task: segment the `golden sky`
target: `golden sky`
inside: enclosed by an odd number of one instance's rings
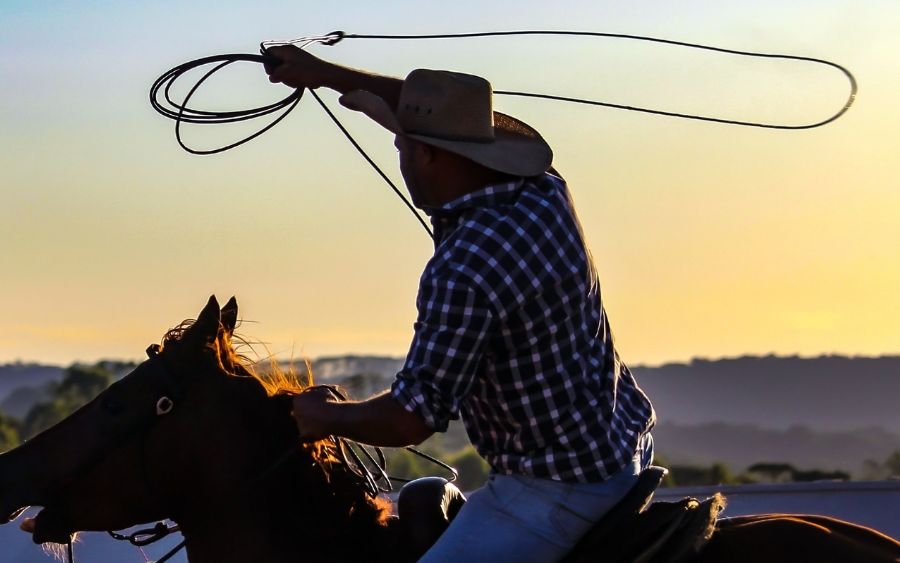
[[[418,277],[432,247],[424,232],[308,96],[282,124],[246,146],[212,157],[189,156],[174,143],[173,124],[152,112],[147,99],[148,86],[167,68],[198,57],[227,52],[254,53],[260,40],[344,30],[356,33],[416,33],[548,28],[641,34],[732,48],[827,58],[851,68],[861,85],[858,100],[846,117],[812,131],[770,131],[499,97],[496,106],[535,125],[554,146],[556,164],[569,181],[600,273],[604,299],[625,362],[646,363],[747,354],[900,354],[900,159],[896,154],[900,119],[900,4],[894,0],[711,2],[456,2],[451,4],[342,2],[310,7],[308,3],[155,3],[5,2],[0,6],[0,307],[0,360],[64,362],[137,357],[169,327],[196,314],[210,294],[238,297],[245,320],[242,333],[265,343],[275,355],[301,357],[348,353],[405,354],[410,339]],[[419,43],[352,41],[314,51],[331,60],[400,76],[415,67],[447,68],[485,75],[496,87],[578,96],[691,113],[793,123],[818,121],[840,108],[848,89],[839,72],[799,63],[752,60],[626,41],[533,38]],[[198,95],[197,104],[246,108],[287,95],[252,65],[224,73]],[[380,164],[399,181],[391,137],[363,118],[337,111]],[[198,146],[225,144],[244,131],[225,126],[185,132]],[[335,95],[322,95],[337,110]]]

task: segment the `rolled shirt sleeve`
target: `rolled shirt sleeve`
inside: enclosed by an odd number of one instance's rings
[[[397,375],[391,389],[392,396],[407,410],[420,416],[431,429],[441,432],[446,430],[450,420],[458,418],[461,403],[471,389],[483,355],[484,343],[493,319],[490,307],[468,280],[459,276],[442,277],[426,271],[421,282],[417,301],[418,317],[414,327],[414,335],[404,368]]]

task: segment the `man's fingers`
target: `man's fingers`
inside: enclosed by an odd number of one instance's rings
[[[270,82],[284,82],[285,79],[290,67],[290,63],[279,58],[272,57],[272,62],[264,63],[264,68],[269,77]]]
[[[274,45],[276,46],[267,47],[265,50],[266,54],[270,54],[282,60],[301,50],[297,47],[292,45]]]
[[[268,60],[263,64],[265,71],[269,76],[270,82],[282,82],[284,78],[283,73],[284,68],[289,65],[288,60],[295,52],[300,50],[292,46],[274,46],[266,48],[263,52],[264,57]]]
[[[267,48],[264,53],[270,60],[264,63],[265,69],[269,76],[269,80],[274,83],[280,82],[295,88],[316,88],[322,85],[332,65],[324,62],[308,52],[291,45],[277,46]]]
[[[267,74],[271,75],[279,66],[283,65],[283,61],[276,57],[270,55],[267,53],[263,55],[265,59],[263,63],[264,69]]]
[[[305,442],[315,441],[323,438],[332,433],[333,429],[329,423],[329,413],[335,404],[339,403],[342,399],[339,391],[328,385],[315,386],[305,390],[293,397],[293,416],[296,421],[301,440]]]
[[[325,384],[321,385],[316,385],[308,388],[302,391],[302,394],[311,394],[319,396],[323,399],[329,400],[334,399],[339,401],[344,399],[335,385]]]

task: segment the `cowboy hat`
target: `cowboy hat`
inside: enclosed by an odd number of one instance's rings
[[[488,168],[516,176],[534,176],[545,172],[552,163],[552,150],[536,130],[516,119],[492,110],[492,90],[489,81],[476,76],[448,71],[418,69],[412,71],[403,82],[397,111],[392,110],[384,99],[368,91],[358,90],[346,93],[340,99],[340,103],[350,109],[362,112],[387,130],[460,155]]]

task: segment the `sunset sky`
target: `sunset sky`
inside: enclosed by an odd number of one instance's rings
[[[157,76],[179,63],[219,53],[255,53],[260,41],[344,30],[353,33],[430,33],[525,29],[571,29],[647,35],[737,49],[831,59],[853,70],[861,88],[855,106],[839,121],[811,131],[774,131],[696,122],[611,110],[497,96],[495,106],[536,126],[554,147],[556,166],[568,179],[601,277],[603,295],[623,360],[633,364],[752,354],[900,354],[900,3],[895,0],[700,1],[332,2],[42,2],[4,0],[0,5],[0,344],[0,362],[20,360],[63,364],[105,358],[137,359],[167,328],[197,314],[209,295],[237,296],[245,322],[241,331],[281,358],[349,353],[405,355],[411,335],[418,276],[433,246],[411,215],[340,134],[309,95],[279,126],[248,145],[216,156],[193,156],[178,148],[172,123],[153,112],[146,93]],[[407,43],[357,40],[312,50],[328,60],[400,76],[417,67],[444,68],[484,75],[499,89],[552,93],[683,112],[794,124],[818,121],[839,109],[848,93],[847,81],[834,69],[795,62],[765,61],[620,40],[541,37]],[[198,94],[195,104],[214,109],[260,106],[287,95],[286,87],[269,84],[259,66],[245,65],[222,73]],[[390,134],[339,107],[332,91],[320,94],[389,174],[400,182]],[[243,126],[186,128],[187,141],[202,147],[226,144],[247,131]]]

